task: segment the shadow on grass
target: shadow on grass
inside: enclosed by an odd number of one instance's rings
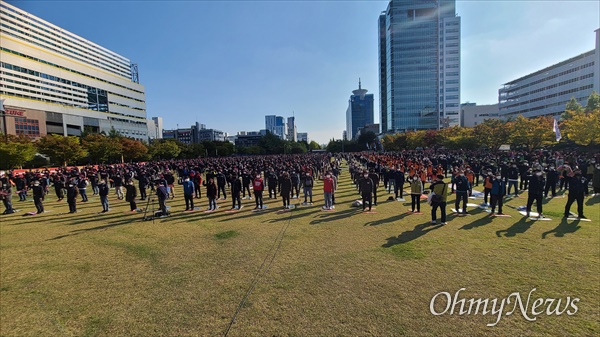
[[[394,245],[406,243],[416,239],[424,235],[433,230],[443,227],[443,225],[439,224],[433,224],[429,222],[422,224],[418,225],[412,230],[406,231],[402,233],[397,237],[391,237],[386,239],[388,242],[382,245],[382,247],[387,248],[394,246]]]
[[[513,237],[517,235],[518,234],[522,234],[526,232],[531,226],[534,222],[534,220],[529,220],[529,218],[525,217],[523,217],[516,223],[512,225],[512,226],[505,230],[501,230],[497,231],[496,232],[497,237],[502,237],[502,233],[506,237]]]
[[[588,198],[588,199],[585,203],[585,205],[589,206],[594,205],[600,203],[600,195],[597,196]]]
[[[581,220],[573,220],[570,224],[567,219],[563,218],[560,224],[555,228],[549,231],[542,233],[542,239],[545,239],[548,234],[554,233],[555,238],[556,237],[563,237],[568,233],[573,233],[580,229],[582,227],[578,225],[580,221]]]
[[[62,235],[49,239],[45,240],[48,241],[57,240],[59,239],[84,233],[91,231],[100,230],[118,226],[123,225],[129,224],[131,223],[136,221],[134,220],[142,220],[140,219],[125,219],[127,220],[123,220],[116,222],[104,225],[88,228],[83,229],[71,230],[69,233]]]
[[[332,212],[324,212],[320,215],[320,219],[316,219],[310,222],[311,225],[320,224],[320,223],[334,221],[343,219],[351,216],[355,214],[359,214],[356,208],[350,208],[345,210]]]
[[[463,225],[460,229],[461,230],[469,230],[480,227],[484,226],[491,223],[493,218],[492,216],[487,216],[482,218],[481,218],[471,222],[471,223]]]
[[[375,221],[368,222],[363,226],[376,226],[384,224],[392,223],[396,221],[400,220],[412,214],[410,213],[406,212],[386,219],[383,219]]]

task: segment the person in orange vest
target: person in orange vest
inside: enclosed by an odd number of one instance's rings
[[[491,171],[487,171],[484,180],[484,204],[487,206],[491,205],[488,202],[488,196],[491,192],[491,191],[493,184],[494,177]]]
[[[472,194],[472,190],[475,179],[475,175],[474,172],[469,168],[471,167],[467,167],[467,169],[465,173],[465,175],[470,184],[469,195],[470,197]]]

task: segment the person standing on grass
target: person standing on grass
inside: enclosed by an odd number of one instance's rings
[[[544,191],[544,197],[546,198],[548,197],[548,193],[551,189],[551,196],[554,198],[556,195],[556,189],[559,178],[559,173],[556,171],[554,165],[550,166],[546,174],[546,185]]]
[[[87,190],[88,180],[83,174],[82,174],[77,181],[77,185],[79,193],[82,198],[81,202],[87,202],[88,200],[87,193],[86,188]]]
[[[137,191],[132,180],[128,180],[125,187],[126,191],[125,196],[125,200],[130,203],[130,211],[134,213],[137,209],[136,200],[137,195]]]
[[[411,204],[412,212],[415,213],[415,207],[416,205],[416,209],[420,214],[420,204],[421,196],[423,193],[423,183],[416,174],[415,176],[411,177],[411,183],[410,181],[411,191]]]
[[[491,199],[489,204],[488,202],[488,196],[490,195],[493,185],[494,177],[491,171],[487,171],[487,175],[485,177],[483,182],[484,188],[484,202],[485,206],[489,206],[491,202]]]
[[[218,192],[217,187],[214,181],[214,178],[209,178],[205,185],[206,187],[206,194],[209,201],[209,211],[216,210],[217,208],[216,200]]]
[[[105,213],[109,211],[109,207],[108,196],[110,187],[109,186],[106,182],[105,180],[100,180],[98,186],[98,192],[103,209],[102,213]]]
[[[595,167],[593,171],[592,181],[592,185],[594,194],[593,196],[597,196],[600,195],[600,163],[596,162]]]
[[[34,180],[32,184],[33,198],[37,211],[37,214],[40,214],[44,212],[43,201],[45,194],[44,188],[41,185],[39,180]]]
[[[280,187],[280,194],[283,200],[283,208],[285,209],[289,209],[290,205],[290,195],[292,191],[292,182],[290,177],[288,173],[284,172],[281,176],[279,181]]]
[[[331,176],[332,175],[328,173],[323,177],[323,181],[324,187],[323,185],[324,197],[325,204],[323,207],[324,210],[331,210],[333,205],[332,202],[332,196],[334,188],[334,182]]]
[[[69,206],[69,213],[75,213],[77,212],[76,205],[78,193],[78,189],[76,183],[74,179],[72,179],[71,181],[70,179],[67,189],[67,202]]]
[[[514,197],[518,197],[518,185],[519,171],[517,167],[516,163],[512,163],[511,167],[509,167],[507,172],[508,184],[508,188],[507,193],[510,195],[511,188],[514,187]]]
[[[231,186],[232,206],[232,210],[236,209],[240,210],[242,209],[241,198],[242,186],[242,182],[240,178],[237,174],[234,173],[232,177]]]
[[[310,198],[310,204],[314,203],[313,202],[312,197],[312,191],[314,184],[314,180],[310,172],[307,171],[304,176],[302,180],[302,183],[304,195],[304,204],[308,204],[307,203],[308,198]]]
[[[359,181],[360,188],[362,200],[362,209],[364,213],[368,202],[368,211],[371,211],[373,202],[372,203],[372,198],[374,187],[374,183],[370,176],[368,172],[365,171],[362,178]]]
[[[375,170],[371,170],[369,174],[369,178],[372,180],[373,184],[373,205],[377,206],[377,190],[380,182],[380,178],[379,177],[374,171]]]
[[[261,177],[260,173],[257,173],[252,183],[256,206],[254,210],[263,209],[263,200],[264,182],[262,178]]]
[[[64,197],[65,182],[63,177],[62,174],[56,174],[53,180],[53,184],[57,198],[57,201],[61,201],[65,198]]]
[[[159,207],[163,216],[168,216],[166,201],[168,199],[169,195],[165,182],[161,179],[158,186],[156,190],[156,194],[159,202]]]
[[[403,198],[403,188],[405,181],[404,170],[401,165],[398,165],[397,169],[395,170],[394,177],[394,189],[395,199],[398,199],[398,197]]]
[[[462,200],[463,203],[462,214],[467,214],[467,210],[468,192],[470,188],[470,184],[465,176],[464,171],[461,170],[457,176],[455,177],[454,181],[456,188],[456,192],[455,209],[457,213],[460,213],[460,209],[459,207]]]
[[[492,181],[491,196],[491,211],[490,216],[494,214],[496,206],[498,204],[498,211],[497,215],[503,215],[502,209],[503,205],[503,199],[506,194],[506,188],[507,190],[506,182],[502,178],[500,174],[496,174],[496,178]]]
[[[577,201],[578,218],[586,219],[583,212],[583,205],[584,197],[587,191],[588,180],[582,174],[581,170],[576,170],[573,177],[569,180],[569,188],[568,199],[567,203],[565,207],[564,217],[570,217],[570,208],[574,201]]]
[[[217,198],[221,199],[226,200],[226,196],[225,187],[227,183],[227,180],[225,175],[223,171],[221,169],[216,176],[217,182],[217,187],[218,189],[217,194]],[[221,196],[221,191],[222,193],[222,199]]]
[[[528,192],[528,197],[526,209],[526,217],[530,217],[530,212],[534,201],[536,201],[537,212],[538,212],[540,218],[544,217],[542,213],[542,199],[545,187],[545,180],[542,174],[541,168],[535,168],[534,175],[530,178]]]
[[[182,182],[181,185],[183,185],[184,196],[185,204],[186,206],[185,211],[192,210],[194,210],[194,200],[193,202],[194,195],[195,185],[193,181],[191,181],[189,176],[186,176]]]
[[[167,190],[170,194],[171,199],[174,199],[175,197],[174,190],[175,190],[174,186],[175,182],[175,178],[172,172],[168,169],[166,169],[164,175],[163,173],[164,178],[167,183]]]
[[[429,188],[434,194],[431,199],[431,204],[432,208],[431,213],[432,218],[431,223],[434,224],[436,223],[436,217],[437,209],[440,208],[441,214],[441,225],[446,225],[446,215],[447,193],[447,184],[443,182],[444,175],[439,174],[435,177],[438,179],[431,184]]]

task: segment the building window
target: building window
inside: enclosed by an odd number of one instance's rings
[[[39,125],[39,121],[31,119],[23,118],[17,117],[19,118],[15,118],[15,129],[17,135],[25,135],[32,138],[40,137]]]

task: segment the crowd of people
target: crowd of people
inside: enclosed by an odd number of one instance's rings
[[[583,199],[588,193],[588,181],[592,186],[594,195],[600,195],[600,155],[575,152],[527,151],[469,151],[423,150],[387,153],[365,152],[361,153],[252,156],[195,159],[62,168],[54,170],[33,170],[20,173],[0,171],[0,195],[5,207],[4,215],[13,213],[13,194],[17,194],[22,203],[31,192],[38,215],[44,212],[43,201],[54,192],[58,202],[66,197],[70,213],[77,213],[77,202],[88,203],[88,189],[100,198],[101,213],[110,212],[109,196],[112,192],[117,199],[129,203],[130,212],[139,212],[138,201],[154,202],[154,195],[162,216],[169,216],[167,202],[175,198],[178,190],[183,190],[186,211],[195,211],[203,193],[208,200],[207,211],[213,211],[231,199],[231,210],[242,210],[242,200],[254,200],[254,210],[261,210],[265,207],[263,198],[280,199],[283,209],[289,209],[291,200],[303,198],[303,205],[313,205],[313,189],[317,183],[322,185],[323,210],[333,210],[335,206],[335,195],[343,161],[347,163],[350,176],[360,195],[363,211],[371,211],[378,201],[378,191],[382,187],[397,200],[403,200],[405,187],[410,189],[411,212],[420,213],[424,193],[431,206],[432,223],[436,223],[439,208],[441,225],[447,222],[446,210],[448,195],[455,194],[454,208],[456,215],[467,215],[467,198],[473,194],[473,188],[482,185],[484,207],[490,207],[493,215],[503,215],[503,200],[510,195],[518,198],[527,189],[526,216],[530,216],[534,205],[539,217],[543,217],[543,198],[555,197],[561,190],[569,190],[564,216],[570,216],[570,208],[576,201],[578,217],[584,218]]]

